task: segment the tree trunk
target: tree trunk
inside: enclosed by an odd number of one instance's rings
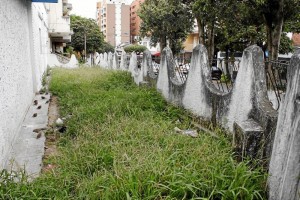
[[[197,18],[198,31],[199,35],[199,43],[205,45],[205,38],[204,25],[203,21],[201,19]]]
[[[278,57],[278,53],[280,42],[282,30],[284,19],[283,11],[284,5],[284,0],[279,0],[277,6],[273,9],[272,13],[265,13],[263,17],[264,17],[265,22],[267,31],[267,46],[269,53],[269,60],[276,60]],[[275,11],[273,10],[276,9]]]
[[[163,50],[167,45],[167,43],[166,36],[161,36],[160,39],[160,49],[161,53]]]
[[[283,16],[278,23],[277,23],[272,31],[273,32],[272,35],[272,40],[271,45],[272,53],[271,58],[274,60],[276,60],[278,57],[279,48],[282,31],[283,23]]]
[[[207,45],[208,55],[209,63],[211,64],[213,59],[214,53],[214,38],[215,40],[214,33],[214,21],[212,21],[210,25],[208,27],[208,38]]]

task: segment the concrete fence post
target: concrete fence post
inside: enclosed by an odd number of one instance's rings
[[[269,169],[270,176],[268,181],[269,189],[269,200],[300,200],[300,48],[295,53],[288,68],[287,80],[288,80],[286,93],[283,102],[280,107],[278,118],[277,126]]]

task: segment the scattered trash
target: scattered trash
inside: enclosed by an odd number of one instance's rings
[[[56,167],[56,165],[52,164],[47,164],[43,169],[43,171],[48,172],[49,172],[55,169]]]
[[[65,133],[67,128],[66,126],[63,126],[61,127],[57,130],[61,133]]]
[[[38,100],[34,100],[34,105],[37,105],[38,104]]]
[[[64,123],[62,119],[60,118],[58,118],[55,123],[56,123],[56,126],[61,127],[63,124]]]
[[[72,116],[72,114],[70,114],[62,118],[62,120],[66,120],[71,118]]]
[[[197,130],[187,129],[189,130],[182,130],[177,127],[174,128],[175,132],[180,133],[184,135],[186,135],[190,136],[194,138],[198,137],[198,135]]]
[[[209,130],[210,129],[205,128],[199,124],[198,124],[194,122],[192,122],[192,125],[199,129],[199,130],[209,134],[213,137],[218,138],[219,138],[217,134],[216,133]]]

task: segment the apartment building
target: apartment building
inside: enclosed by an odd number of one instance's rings
[[[97,3],[97,23],[103,33],[105,37],[105,41],[109,43],[114,46],[117,46],[123,43],[129,43],[130,41],[130,0],[103,0]]]
[[[49,46],[51,54],[52,53],[63,53],[67,43],[71,42],[71,36],[73,32],[70,28],[70,17],[69,13],[72,9],[72,4],[68,3],[68,0],[58,0],[58,3],[52,3],[46,4],[47,11],[49,16],[49,35],[50,41]]]
[[[139,38],[140,26],[142,21],[141,20],[137,13],[138,13],[139,9],[140,9],[141,5],[145,0],[135,0],[131,3],[130,8],[130,33],[131,43],[135,43]]]
[[[298,47],[300,47],[300,34],[295,33],[294,32],[292,36],[293,46]]]

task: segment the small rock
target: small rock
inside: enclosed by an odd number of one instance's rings
[[[41,109],[42,106],[38,106],[37,109]]]
[[[38,139],[42,136],[42,132],[41,132],[37,134],[36,139]]]
[[[45,99],[45,97],[43,96],[41,96],[41,99]]]
[[[39,129],[34,129],[33,132],[38,133],[41,131],[46,130],[46,128],[41,128]]]
[[[37,113],[34,113],[32,117],[37,117]]]

